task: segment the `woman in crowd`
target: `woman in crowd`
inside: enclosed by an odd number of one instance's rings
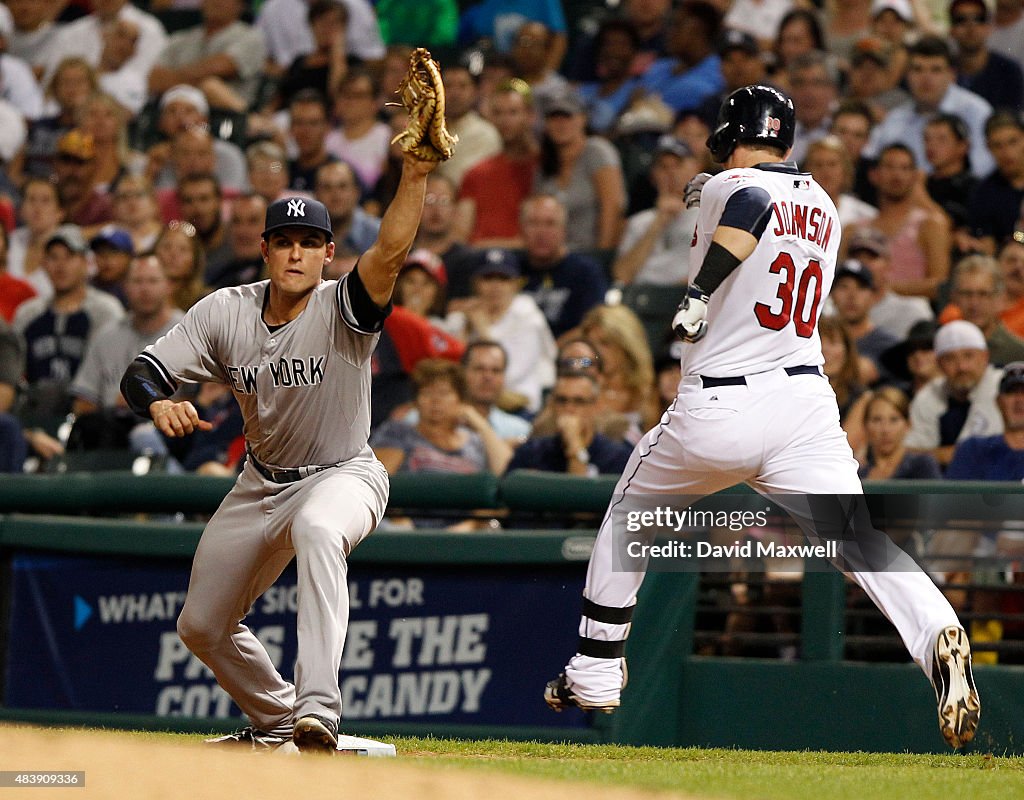
[[[600,356],[603,376],[600,407],[602,413],[624,415],[630,424],[625,438],[633,444],[656,423],[663,410],[652,390],[654,383],[653,359],[642,324],[630,309],[622,305],[603,305],[594,308],[585,315],[580,326],[580,332],[597,350]]]
[[[556,195],[562,202],[572,223],[567,228],[567,245],[570,250],[614,249],[617,245],[624,220],[626,193],[619,155],[613,146],[605,139],[586,135],[587,113],[577,95],[566,93],[545,104],[544,131],[541,147],[540,172],[534,184],[535,193]]]
[[[787,13],[781,20],[776,35],[773,48],[774,63],[773,68],[773,81],[781,85],[785,90],[789,65],[798,57],[812,51],[827,51],[824,32],[816,12],[805,8],[795,8]]]
[[[840,414],[840,420],[855,456],[862,452],[866,442],[863,423],[864,411],[868,398],[859,374],[858,362],[859,358],[855,342],[846,327],[837,317],[827,316],[819,320],[819,332],[824,360],[823,371],[836,395]]]
[[[866,457],[858,473],[862,479],[880,480],[899,479],[941,479],[941,474],[938,464],[930,454],[908,452],[904,446],[904,440],[910,426],[909,415],[909,400],[906,394],[896,387],[885,386],[869,394],[864,409],[864,424],[867,446]]]
[[[512,447],[494,431],[484,417],[466,402],[466,386],[462,366],[440,359],[424,359],[417,364],[412,375],[416,388],[414,402],[419,421],[414,425],[392,419],[381,425],[371,439],[371,446],[390,474],[424,472],[466,474],[485,472],[502,475],[512,455]]]
[[[150,183],[143,175],[125,174],[113,185],[113,202],[114,224],[128,231],[132,238],[135,253],[146,253],[153,249],[158,236],[163,230],[157,198]]]
[[[146,158],[144,154],[130,149],[128,145],[128,115],[124,108],[108,94],[97,92],[90,95],[83,106],[78,126],[84,131],[92,135],[95,151],[96,177],[96,190],[107,192],[124,174],[142,174],[146,167]]]
[[[52,284],[42,265],[43,252],[45,243],[63,220],[65,215],[60,203],[56,185],[46,178],[32,177],[27,180],[23,188],[19,216],[23,224],[14,230],[10,236],[7,265],[10,274],[28,281],[40,296],[48,297],[53,294]]]
[[[204,268],[204,259],[202,247],[194,228],[189,222],[171,221],[157,238],[153,250],[167,277],[174,287],[172,298],[173,304],[182,311],[186,311],[200,299],[208,293],[209,289],[203,282]]]
[[[373,189],[381,175],[388,153],[392,136],[390,127],[378,119],[377,83],[370,72],[360,68],[350,70],[342,81],[336,98],[335,113],[340,124],[326,136],[325,146],[329,153],[351,164],[358,174],[362,186],[368,191]]]

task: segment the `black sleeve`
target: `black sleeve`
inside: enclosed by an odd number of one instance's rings
[[[174,392],[174,388],[167,386],[165,381],[149,361],[137,357],[127,368],[121,381],[120,389],[130,408],[139,416],[150,419],[149,408],[152,403],[161,400],[169,399]]]
[[[701,269],[692,284],[692,288],[699,291],[702,295],[710,296],[721,284],[740,265],[741,260],[718,242],[712,242],[702,264]]]
[[[752,234],[755,238],[760,239],[770,219],[772,208],[771,198],[767,191],[759,187],[745,187],[736,191],[729,197],[718,225],[744,230]]]
[[[386,307],[381,308],[371,299],[359,274],[358,261],[352,271],[338,281],[339,291],[338,302],[343,319],[352,327],[364,333],[375,333],[382,329],[384,321],[391,312],[393,305],[390,299]]]

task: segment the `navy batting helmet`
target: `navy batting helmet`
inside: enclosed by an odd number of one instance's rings
[[[734,91],[725,99],[720,108],[717,125],[707,140],[707,146],[716,162],[723,164],[739,143],[758,143],[776,146],[786,151],[793,146],[795,130],[795,111],[791,99],[775,88],[763,85],[750,85]]]

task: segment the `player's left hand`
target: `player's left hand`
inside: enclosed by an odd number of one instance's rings
[[[700,340],[707,334],[707,306],[709,298],[700,289],[690,286],[672,321],[672,328],[683,342],[694,343]]]

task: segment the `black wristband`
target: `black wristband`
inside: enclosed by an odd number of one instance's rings
[[[733,271],[741,264],[741,260],[719,243],[712,242],[706,255],[700,270],[693,282],[694,286],[699,288],[705,294],[710,296]]]

